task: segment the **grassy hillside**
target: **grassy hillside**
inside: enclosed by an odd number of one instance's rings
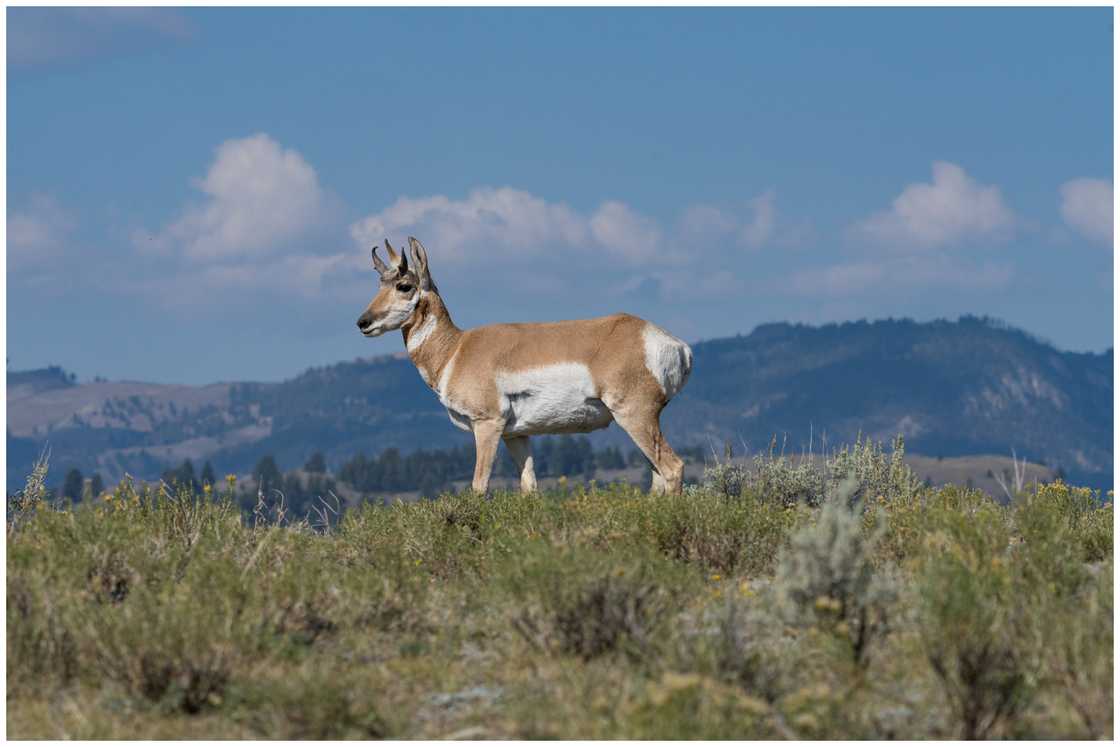
[[[469,493],[294,521],[266,503],[243,516],[232,503],[233,484],[199,495],[121,485],[107,500],[70,507],[43,504],[40,474],[9,508],[7,555],[7,727],[13,738],[545,738],[1112,738],[1112,505],[1062,483],[1028,487],[1009,507],[963,487],[927,488],[901,461],[863,446],[838,452],[825,468],[771,460],[762,479],[746,480],[736,465],[717,465],[682,496],[648,496],[624,486],[481,497]]]

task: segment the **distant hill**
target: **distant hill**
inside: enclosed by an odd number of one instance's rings
[[[58,366],[51,366],[46,368],[23,371],[7,372],[7,378],[8,396],[9,400],[57,389],[64,389],[77,386],[75,374],[68,373]]]
[[[752,450],[766,449],[775,435],[788,451],[802,451],[813,433],[813,449],[850,442],[859,432],[886,441],[898,433],[905,435],[908,451],[936,457],[1011,453],[1065,472],[1072,480],[1102,488],[1112,484],[1113,352],[1086,354],[1063,352],[1029,334],[987,319],[964,317],[956,321],[891,320],[810,326],[781,323],[762,325],[748,335],[695,343],[693,378],[665,412],[664,423],[671,441],[685,445],[745,444]],[[148,479],[186,458],[211,461],[218,472],[246,473],[263,454],[272,454],[283,469],[294,467],[320,449],[334,465],[358,452],[446,447],[469,442],[469,436],[456,428],[403,353],[315,368],[281,383],[221,383],[200,387],[123,382],[76,383],[60,369],[8,373],[8,489],[19,487],[36,454],[49,442],[56,478],[72,465],[114,481],[125,472]],[[592,436],[597,443],[629,443],[614,425]]]

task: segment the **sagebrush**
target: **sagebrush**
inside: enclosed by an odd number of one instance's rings
[[[1061,482],[1027,488],[1007,507],[978,491],[920,486],[891,456],[864,443],[840,453],[816,474],[771,460],[763,474],[690,489],[682,496],[648,496],[626,486],[570,488],[538,495],[445,495],[437,500],[356,508],[322,522],[294,521],[268,502],[247,513],[235,503],[235,484],[199,493],[125,482],[98,501],[53,505],[38,494],[39,473],[9,506],[7,558],[7,724],[14,738],[956,738],[1112,738],[1112,503]]]

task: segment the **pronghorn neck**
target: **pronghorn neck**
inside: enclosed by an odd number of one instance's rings
[[[420,300],[413,320],[401,328],[406,348],[410,358],[428,385],[434,388],[441,372],[450,359],[461,332],[454,324],[440,296],[432,291],[424,291]]]

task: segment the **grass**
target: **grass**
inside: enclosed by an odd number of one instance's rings
[[[769,465],[763,475],[713,474],[681,496],[648,496],[624,486],[565,488],[527,497],[512,493],[446,495],[437,500],[355,508],[328,524],[275,522],[276,511],[242,515],[233,502],[233,485],[201,495],[122,483],[107,501],[49,506],[37,491],[41,474],[9,506],[7,556],[7,725],[12,738],[1000,738],[1108,738],[1112,737],[1112,508],[1089,492],[1059,482],[1030,486],[1007,506],[980,492],[959,487],[927,488],[878,448],[855,447],[828,464],[853,467],[811,476]],[[823,492],[794,499],[813,483]]]

